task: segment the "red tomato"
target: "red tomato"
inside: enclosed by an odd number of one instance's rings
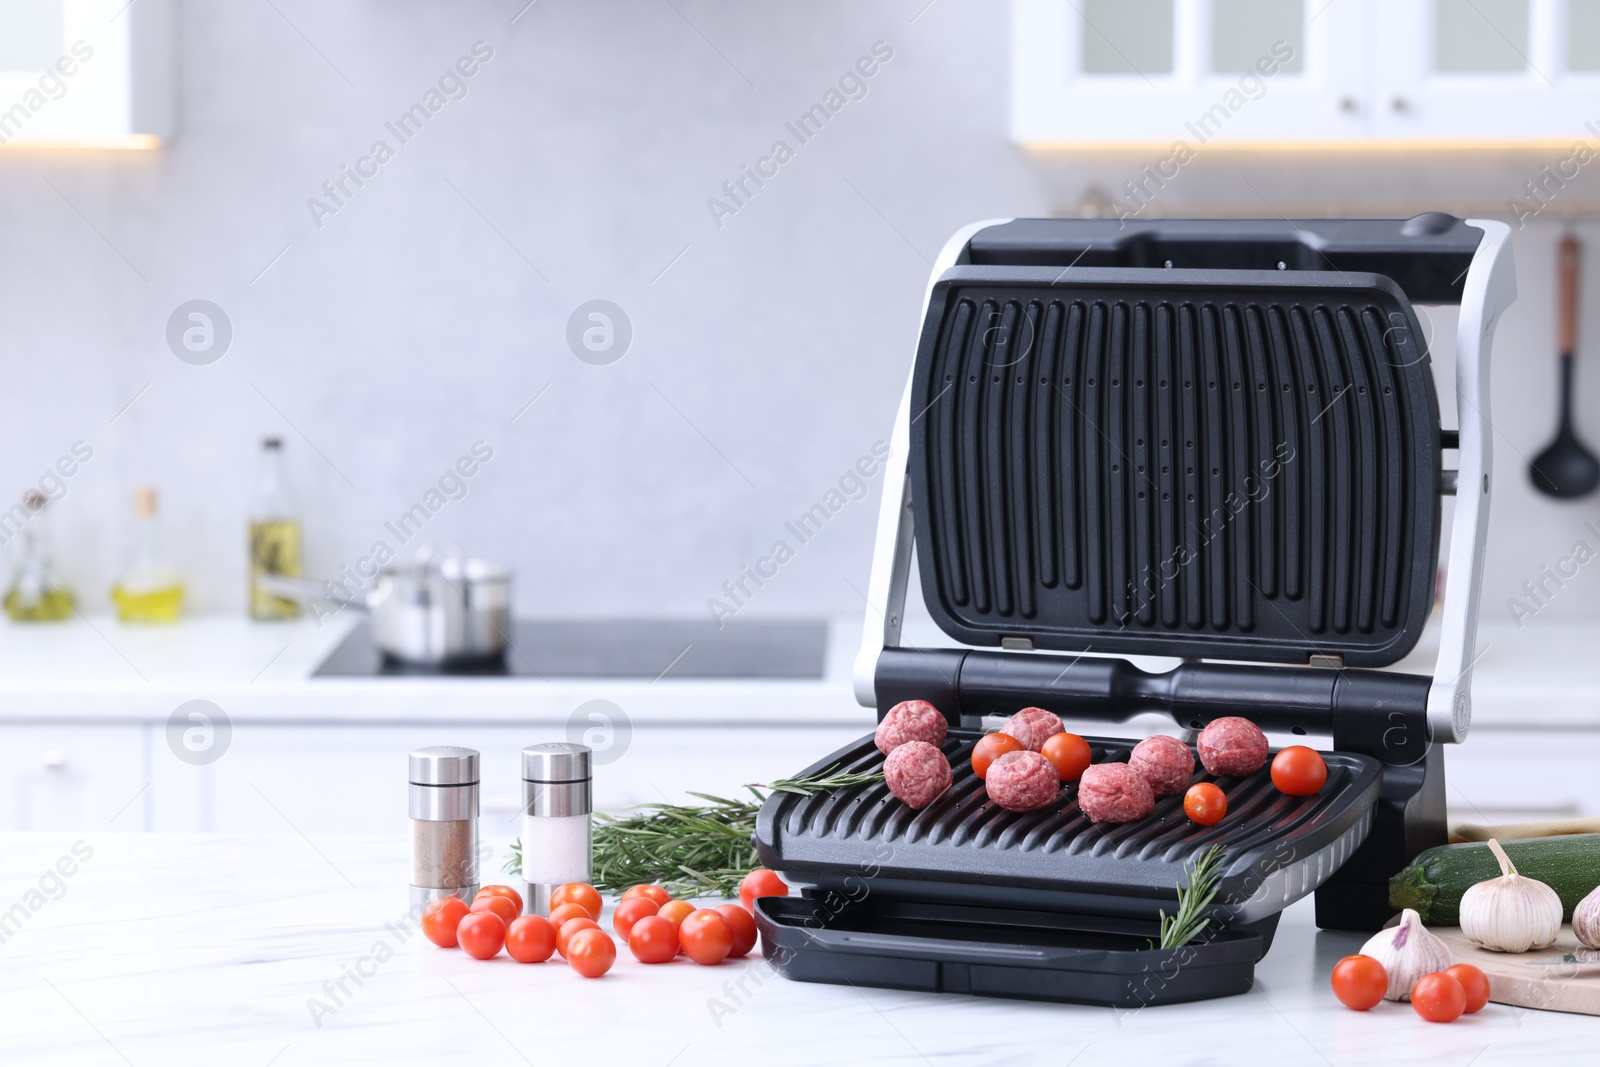
[[[673,900],[662,906],[657,913],[661,917],[668,920],[676,927],[680,926],[684,919],[696,910],[694,905],[686,901]]]
[[[734,940],[733,929],[724,917],[713,909],[698,909],[685,918],[680,926],[680,939],[684,953],[697,963],[704,965],[712,965],[722,962],[730,954]]]
[[[974,747],[971,759],[971,763],[974,773],[981,779],[985,778],[990,765],[1002,755],[1025,748],[1021,741],[1008,734],[1000,733],[990,733],[981,738]]]
[[[424,909],[421,919],[421,928],[428,940],[440,947],[453,948],[458,946],[457,929],[461,920],[470,911],[466,902],[455,896],[448,896],[430,901]]]
[[[619,938],[626,942],[632,927],[639,919],[657,914],[660,906],[653,899],[642,896],[621,900],[613,911],[613,928]]]
[[[739,892],[740,901],[747,911],[754,912],[754,899],[763,896],[789,896],[789,886],[774,872],[762,867],[758,867],[745,876],[740,885]]]
[[[489,909],[470,913],[461,919],[457,931],[457,937],[461,948],[469,955],[477,959],[489,959],[498,954],[505,943],[506,925],[499,915]]]
[[[517,904],[508,897],[491,894],[477,897],[473,902],[469,910],[474,912],[491,911],[500,917],[502,921],[508,925],[520,915],[520,909]]]
[[[1271,778],[1276,788],[1284,794],[1294,796],[1311,796],[1320,791],[1327,780],[1327,766],[1323,758],[1314,750],[1308,747],[1296,745],[1284,748],[1273,758],[1271,766]]]
[[[510,924],[505,937],[505,947],[509,956],[520,963],[538,963],[549,959],[555,950],[557,933],[548,919],[535,915],[524,915],[517,918]]]
[[[564,923],[573,918],[594,918],[585,908],[577,904],[564,904],[553,908],[550,913],[549,918],[554,928],[559,930]]]
[[[1435,972],[1420,979],[1412,989],[1411,998],[1413,1007],[1419,1016],[1431,1022],[1452,1022],[1462,1014],[1467,1004],[1467,998],[1461,982],[1447,972]]]
[[[565,958],[571,938],[580,931],[586,929],[600,929],[599,924],[593,920],[586,917],[570,918],[556,929],[556,951]]]
[[[558,886],[551,896],[551,904],[552,914],[557,907],[567,904],[576,904],[582,907],[591,919],[598,920],[601,914],[603,903],[600,895],[593,886],[585,883],[569,883]]]
[[[1184,795],[1184,811],[1190,820],[1200,825],[1207,826],[1214,825],[1225,816],[1227,809],[1227,796],[1220,787],[1210,782],[1202,782],[1190,786]]]
[[[1054,765],[1062,782],[1076,782],[1091,763],[1092,757],[1089,745],[1081,736],[1067,732],[1053,735],[1045,741],[1041,754]]]
[[[1360,1011],[1368,1010],[1382,1001],[1388,985],[1386,970],[1378,959],[1360,954],[1343,957],[1332,970],[1331,982],[1334,993],[1338,1000],[1347,1007]]]
[[[1471,964],[1457,964],[1442,972],[1455,978],[1462,985],[1466,1000],[1464,1010],[1468,1014],[1475,1013],[1480,1010],[1487,1004],[1490,994],[1490,987],[1488,979],[1482,970]]]
[[[677,956],[680,946],[678,927],[668,919],[656,914],[639,919],[634,923],[628,938],[628,945],[635,958],[643,963],[652,964],[669,962]]]
[[[475,895],[475,899],[487,895],[494,895],[503,896],[513,901],[520,915],[524,907],[523,897],[519,892],[510,886],[496,884],[481,887]]]
[[[740,905],[729,903],[713,909],[726,920],[733,934],[733,941],[729,954],[729,958],[745,957],[758,941],[758,931],[752,915]]]
[[[616,945],[599,927],[577,930],[570,939],[564,954],[574,971],[585,978],[598,978],[610,970],[616,958]]]
[[[664,905],[672,900],[671,895],[662,887],[655,885],[637,885],[630,888],[623,893],[621,899],[626,900],[638,896],[642,896],[652,900],[659,906]]]

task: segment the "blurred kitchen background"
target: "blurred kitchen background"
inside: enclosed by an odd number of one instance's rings
[[[1600,83],[1600,3],[1593,0],[893,0],[744,4],[721,0],[407,0],[0,0],[0,499],[43,491],[57,579],[77,595],[70,619],[0,627],[0,825],[181,829],[399,826],[403,752],[417,743],[474,743],[486,751],[486,795],[513,798],[520,745],[590,731],[620,749],[598,793],[613,806],[696,788],[728,789],[796,770],[871,725],[848,690],[883,474],[848,483],[822,530],[800,546],[785,530],[886,439],[910,364],[931,262],[958,226],[1011,215],[1401,217],[1432,209],[1512,223],[1520,298],[1499,326],[1493,361],[1494,498],[1484,591],[1477,727],[1453,781],[1485,819],[1600,813],[1581,768],[1600,744],[1600,681],[1588,667],[1600,635],[1600,568],[1585,567],[1536,603],[1523,588],[1583,543],[1600,550],[1600,500],[1558,501],[1533,490],[1527,465],[1556,432],[1556,244],[1573,233],[1592,250],[1582,275],[1575,408],[1579,435],[1600,438]],[[419,501],[430,513],[416,543],[445,538],[514,572],[513,615],[550,620],[711,620],[715,597],[749,619],[828,622],[817,679],[645,678],[319,678],[314,675],[356,620],[246,622],[247,534],[263,437],[280,438],[309,577],[353,567]],[[115,622],[108,592],[129,564],[136,487],[155,487],[162,551],[182,579],[184,620],[173,628]],[[221,708],[230,740],[212,759],[180,755],[191,699]],[[1426,309],[1446,426],[1453,426],[1454,309]],[[798,550],[745,604],[723,589],[782,539]],[[1547,768],[1499,781],[1488,760],[1523,746]],[[192,300],[215,334],[201,354],[180,343]],[[729,747],[721,770],[696,757],[708,736]],[[6,533],[8,577],[27,539]],[[608,332],[604,352],[583,349],[587,328]],[[440,485],[472,453],[476,472]]]

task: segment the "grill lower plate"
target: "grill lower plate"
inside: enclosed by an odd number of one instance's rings
[[[991,803],[970,765],[971,751],[982,731],[953,728],[943,747],[954,768],[953,785],[944,797],[919,813],[893,797],[882,783],[808,797],[779,793],[770,797],[757,816],[756,843],[762,863],[796,881],[826,887],[865,881],[898,897],[1055,907],[1076,912],[1146,916],[1172,906],[1185,866],[1204,847],[1220,842],[1228,851],[1216,909],[1220,919],[1249,922],[1270,916],[1321,885],[1365,839],[1380,786],[1381,764],[1357,753],[1323,752],[1330,774],[1322,791],[1313,797],[1290,797],[1276,791],[1266,768],[1246,778],[1215,778],[1198,768],[1194,781],[1215,781],[1228,794],[1229,814],[1213,827],[1196,826],[1183,815],[1181,795],[1160,798],[1150,816],[1132,823],[1096,826],[1078,809],[1075,784],[1064,787],[1055,805],[1032,813],[1011,813]],[[805,769],[811,775],[835,766],[854,771],[880,770],[884,759],[870,735]],[[1095,762],[1126,761],[1135,740],[1090,737]]]

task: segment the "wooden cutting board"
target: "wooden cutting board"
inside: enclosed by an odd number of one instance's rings
[[[1467,939],[1458,928],[1429,928],[1451,948],[1457,963],[1469,963],[1482,969],[1490,981],[1490,999],[1497,1003],[1530,1008],[1600,1016],[1600,950],[1585,949],[1572,934],[1570,926],[1564,925],[1556,942],[1547,948],[1520,954],[1507,954],[1480,948]],[[1568,954],[1577,957],[1572,961],[1563,961]]]

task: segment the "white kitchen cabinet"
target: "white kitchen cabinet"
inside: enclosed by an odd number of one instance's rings
[[[1445,746],[1447,801],[1451,819],[1479,823],[1497,823],[1600,816],[1600,779],[1592,770],[1600,756],[1600,730],[1528,730],[1475,728],[1463,744]]]
[[[144,830],[149,828],[148,734],[145,728],[136,724],[78,723],[51,725],[7,724],[0,732],[0,829],[33,831]]]
[[[1144,146],[1169,151],[1180,141],[1192,152],[1206,145],[1334,146],[1549,142],[1566,146],[1589,135],[1585,125],[1600,116],[1600,5],[1593,0],[1336,0],[1013,0],[1011,136],[1021,144],[1041,147]]]

